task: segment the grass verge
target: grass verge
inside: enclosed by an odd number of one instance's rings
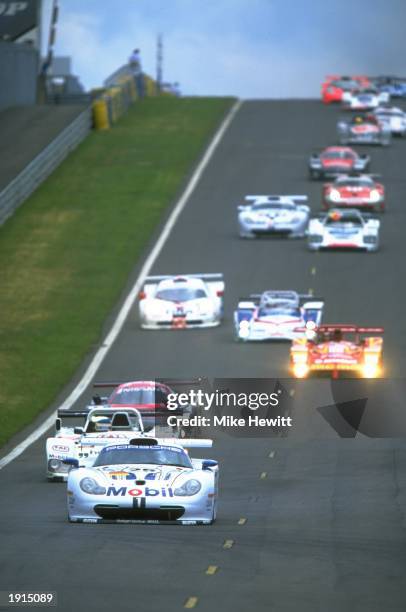
[[[146,245],[164,210],[175,196],[188,172],[233,101],[229,98],[164,98],[145,100],[133,106],[114,128],[107,132],[94,132],[69,157],[0,230],[0,446],[47,407],[72,376],[86,354],[99,339],[104,321],[118,299],[130,272]]]

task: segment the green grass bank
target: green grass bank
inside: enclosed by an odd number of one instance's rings
[[[47,407],[72,376],[84,357],[100,339],[103,323],[118,299],[131,271],[168,206],[173,200],[189,172],[233,102],[231,98],[163,98],[146,99],[136,105],[109,131],[92,133],[67,159],[0,230],[0,446]]]

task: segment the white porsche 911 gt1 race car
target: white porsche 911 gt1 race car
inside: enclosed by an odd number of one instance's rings
[[[139,312],[141,327],[145,329],[176,329],[206,327],[213,327],[220,324],[223,314],[224,279],[222,274],[190,274],[182,276],[153,276],[147,277],[144,287],[139,296]]]
[[[324,301],[309,295],[301,295],[294,291],[287,291],[270,290],[258,295],[252,295],[247,298],[240,299],[237,309],[234,314],[234,319],[236,339],[240,341],[290,340],[303,336],[303,329],[309,321],[313,321],[316,325],[320,325],[324,305]]]
[[[70,522],[93,523],[113,522],[136,523],[167,523],[191,525],[211,524],[216,520],[218,489],[218,465],[215,460],[191,459],[179,441],[161,443],[156,439],[141,438],[140,440],[135,439],[129,444],[120,444],[107,446],[101,451],[92,467],[73,469],[69,472],[67,487],[68,518]],[[195,447],[199,446],[199,440],[195,440]]]
[[[306,195],[249,195],[244,198],[249,204],[238,207],[238,218],[240,237],[245,238],[253,238],[268,235],[276,235],[296,238],[305,236],[310,214],[310,210],[309,206],[305,205],[308,199]]]
[[[326,214],[310,220],[308,232],[308,246],[310,250],[343,249],[358,249],[370,252],[375,251],[379,248],[379,235],[380,221],[368,215],[363,214],[357,209],[332,209]]]

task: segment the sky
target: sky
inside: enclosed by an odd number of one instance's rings
[[[183,95],[234,95],[242,98],[315,97],[319,95],[321,81],[326,74],[406,74],[406,0],[59,0],[60,9],[55,50],[56,55],[72,56],[73,69],[87,89],[101,86],[105,78],[126,62],[133,48],[140,48],[144,71],[152,76],[156,75],[156,43],[158,34],[162,34],[164,47],[163,77],[166,82],[179,82]],[[49,25],[49,10],[52,0],[44,0],[44,25]]]

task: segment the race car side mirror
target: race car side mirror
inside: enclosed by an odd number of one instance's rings
[[[102,403],[102,397],[101,399],[100,395],[97,394],[92,397],[93,403],[95,405],[101,405]]]
[[[218,462],[214,460],[208,459],[202,461],[202,470],[210,470],[210,469],[215,467],[218,466]]]
[[[140,291],[139,294],[139,300],[142,300],[146,298],[146,293],[144,291]]]
[[[61,427],[61,419],[59,418],[57,418],[55,424],[55,429],[57,432],[60,431]]]
[[[82,427],[74,427],[74,434],[83,434],[84,432],[84,428]]]

